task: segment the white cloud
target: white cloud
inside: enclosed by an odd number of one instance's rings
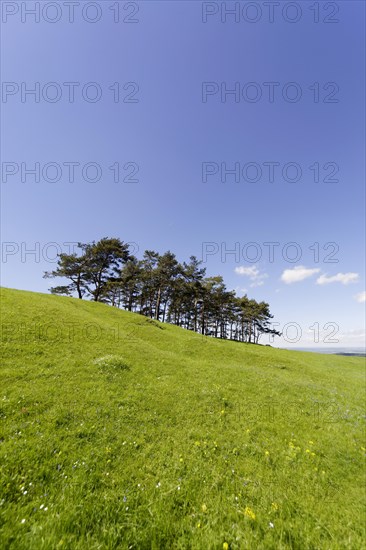
[[[249,287],[253,288],[258,287],[264,285],[264,281],[262,280],[257,280],[259,281],[255,281],[249,285],[251,286]]]
[[[366,301],[366,291],[362,291],[364,292],[358,293],[355,297],[355,299],[360,303],[365,303]]]
[[[359,278],[359,274],[357,273],[347,272],[349,273],[339,273],[333,276],[322,275],[317,279],[316,283],[319,285],[330,284],[330,283],[339,282],[344,285],[348,285],[348,284],[357,282]]]
[[[261,273],[256,265],[248,267],[240,266],[235,268],[235,273],[242,276],[247,276],[252,282],[250,285],[251,288],[262,286],[264,283],[264,279],[268,278],[268,273]]]
[[[259,275],[259,271],[257,267],[254,265],[255,266],[247,267],[241,266],[235,268],[235,273],[239,275],[247,276],[253,279]]]
[[[292,269],[287,269],[282,273],[281,278],[282,281],[287,284],[291,284],[295,282],[299,282],[304,280],[314,275],[315,274],[320,272],[320,268],[307,268],[303,266],[297,266]]]

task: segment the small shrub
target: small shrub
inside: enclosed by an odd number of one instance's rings
[[[106,355],[95,360],[94,363],[97,366],[102,369],[115,370],[129,370],[129,367],[122,357],[114,355]]]

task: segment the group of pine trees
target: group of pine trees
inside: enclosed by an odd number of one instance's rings
[[[68,285],[51,287],[51,293],[71,296],[76,294],[80,299],[85,297],[144,315],[156,320],[173,324],[209,336],[252,343],[258,343],[260,336],[264,334],[281,335],[270,327],[272,317],[268,303],[256,301],[245,296],[241,297],[236,296],[235,291],[228,291],[221,276],[205,277],[206,269],[201,267],[201,262],[195,256],[191,256],[189,262],[179,263],[174,254],[169,251],[161,255],[154,251],[146,250],[141,260],[130,254],[128,245],[117,238],[104,238],[99,241],[85,244],[78,242],[79,254],[59,254],[57,270],[44,273],[45,278],[61,277],[68,280]]]

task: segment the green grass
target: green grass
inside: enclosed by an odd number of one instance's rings
[[[0,409],[1,422],[0,445],[1,458],[0,543],[3,549],[209,549],[362,549],[364,542],[365,457],[364,362],[362,358],[323,355],[280,350],[262,346],[215,340],[100,304],[49,295],[2,289],[2,355]]]

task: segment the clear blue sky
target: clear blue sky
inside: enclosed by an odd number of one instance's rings
[[[182,262],[193,254],[202,259],[203,243],[215,243],[205,261],[208,275],[222,274],[229,288],[270,303],[280,331],[287,322],[300,325],[303,338],[292,345],[316,346],[310,327],[319,322],[321,347],[332,329],[323,325],[334,322],[340,328],[330,345],[361,346],[364,342],[365,218],[364,59],[365,5],[363,1],[319,2],[319,15],[309,8],[314,2],[294,2],[296,6],[284,12],[285,1],[275,8],[273,23],[264,2],[257,2],[258,10],[242,1],[237,16],[220,13],[221,2],[154,1],[134,3],[120,2],[120,22],[113,22],[115,1],[103,0],[82,13],[86,1],[75,7],[73,24],[67,7],[42,9],[47,2],[41,2],[40,20],[22,10],[21,3],[31,10],[36,2],[3,2],[2,45],[2,286],[46,292],[51,282],[42,279],[43,272],[55,265],[46,261],[56,250],[46,243],[57,242],[60,250],[67,251],[66,242],[97,240],[105,236],[117,236],[125,241],[137,243],[140,257],[145,249],[172,250]],[[123,178],[135,168],[128,162],[138,164],[137,182],[114,182],[110,166],[119,161]],[[103,174],[98,182],[84,181],[81,168],[90,162],[99,164]],[[286,163],[297,163],[302,172],[300,181],[285,181],[281,173]],[[282,253],[289,241],[298,243],[299,260],[291,263]],[[56,171],[51,166],[44,179],[42,169],[51,161],[63,168],[60,181],[50,182]],[[96,88],[81,89],[89,82],[96,82],[103,95],[97,103],[88,102]],[[230,174],[221,182],[222,164],[229,169],[240,167],[240,181]],[[40,83],[40,102],[31,95],[22,96],[22,92]],[[40,182],[24,172],[40,162]],[[74,103],[69,102],[69,89],[64,82],[76,82]],[[67,162],[76,162],[74,183],[69,181]],[[120,82],[120,101],[116,103],[110,85]],[[272,262],[265,242],[278,242]],[[268,162],[276,163],[273,182],[268,182]],[[259,165],[262,175],[257,182],[244,180],[243,171],[252,180]],[[262,255],[253,263],[255,250],[245,246],[254,241]],[[237,85],[240,96],[220,96]],[[336,166],[339,170],[332,181],[323,181]],[[273,102],[269,100],[269,82],[275,82]],[[239,246],[239,258],[224,252]],[[294,166],[288,166],[288,179],[295,179]],[[50,102],[57,90],[62,93],[59,102]],[[254,93],[262,93],[261,100],[249,102]],[[296,103],[290,100],[300,89],[302,96]],[[40,245],[40,254],[24,254]],[[202,170],[217,172],[202,179]],[[131,103],[121,101],[127,96],[138,101]],[[288,255],[293,259],[295,248],[287,248]],[[314,243],[319,243],[319,259],[315,253]],[[202,89],[212,91],[202,99]],[[294,330],[288,330],[289,339],[294,339]],[[320,181],[314,181],[318,165]],[[86,20],[101,16],[94,24]],[[278,339],[276,345],[291,345]],[[92,167],[86,176],[93,179]]]

